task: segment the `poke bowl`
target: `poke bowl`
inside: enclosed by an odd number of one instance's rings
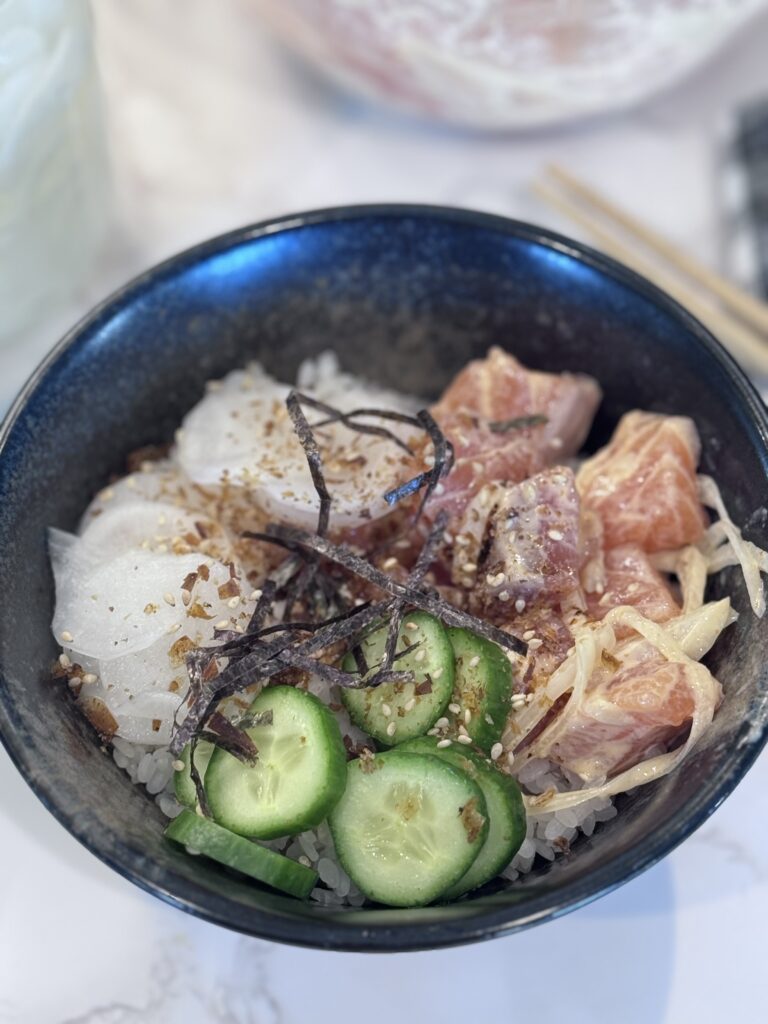
[[[609,892],[658,860],[694,831],[736,786],[766,739],[766,624],[761,574],[765,570],[768,419],[759,397],[730,357],[701,325],[651,284],[597,252],[540,228],[485,214],[419,206],[371,206],[312,212],[241,229],[180,254],[127,285],[77,325],[35,373],[7,416],[0,442],[0,571],[7,596],[0,613],[0,735],[30,787],[72,835],[126,878],[177,907],[246,934],[318,948],[381,951],[435,948],[488,938],[545,921]]]

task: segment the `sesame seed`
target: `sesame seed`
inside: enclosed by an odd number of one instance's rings
[[[392,713],[391,707],[386,703],[382,703],[381,710],[382,714],[386,717],[390,717]]]
[[[191,601],[191,593],[186,590],[182,590],[182,601],[185,606],[189,605]]]
[[[528,642],[528,646],[529,650],[535,650],[542,646],[544,640],[537,638],[533,638]]]
[[[467,735],[461,734],[457,737],[457,741],[461,744],[466,745],[470,745],[472,742],[471,738]]]
[[[435,487],[433,492],[436,496],[440,496],[445,493],[445,488],[442,483],[438,483]]]
[[[311,867],[311,860],[305,855],[303,854],[299,856],[298,861],[301,864],[306,867]]]
[[[97,680],[97,676],[92,673],[85,673],[82,678],[82,682],[85,684],[90,685],[94,684]]]
[[[225,630],[229,628],[230,624],[229,620],[223,619],[215,624],[214,629],[217,630]]]
[[[416,698],[414,697],[407,701],[404,706],[404,710],[407,712],[412,711],[416,704]]]
[[[448,704],[448,710],[454,714],[459,714],[461,710],[460,706],[454,703]]]
[[[435,723],[435,727],[439,729],[447,727],[449,725],[449,721],[447,717],[440,717]]]
[[[428,729],[427,735],[430,736],[435,736],[439,735],[439,731],[441,731],[437,728],[433,728],[429,730]]]
[[[72,643],[74,639],[73,635],[69,631],[65,630],[61,632],[60,638],[63,643]]]
[[[426,657],[426,651],[422,649],[418,651],[415,655],[415,660],[418,664],[424,661]]]
[[[492,746],[490,754],[491,760],[497,761],[503,752],[503,747],[501,743],[497,742]]]
[[[386,729],[386,734],[390,737],[394,736],[397,726],[395,721],[391,721],[388,725]]]
[[[257,601],[262,595],[262,589],[254,589],[249,596],[249,600],[253,601]]]
[[[548,537],[554,541],[563,541],[563,532],[553,529],[548,531]]]
[[[522,639],[526,641],[532,639],[535,635],[535,630],[527,630],[523,635]]]
[[[163,596],[165,602],[173,608],[176,604],[174,596],[170,592],[166,592]]]
[[[468,573],[473,572],[477,569],[476,563],[470,562],[465,562],[461,567],[463,571]]]
[[[530,704],[531,703],[532,703],[534,699],[534,694],[530,693],[525,696],[525,702]]]
[[[452,745],[452,740],[448,739],[441,739],[436,745],[436,749],[444,749]]]
[[[71,667],[72,663],[70,658],[64,653],[61,653],[58,660],[61,667],[65,669]]]
[[[240,601],[240,596],[234,596],[229,599],[227,603],[228,607],[234,609],[239,605]]]
[[[478,666],[480,662],[480,655],[475,655],[470,659],[469,664],[469,668],[474,668]]]
[[[405,628],[412,631],[418,629],[418,624],[412,621],[410,621],[405,623]]]
[[[498,594],[498,599],[502,602],[507,602],[511,596],[506,589]]]
[[[177,772],[183,771],[185,767],[183,760],[174,760],[172,763],[173,770]]]
[[[522,598],[518,598],[515,602],[515,609],[517,612],[519,614],[523,612],[526,606],[526,601]]]
[[[472,714],[470,709],[465,709],[464,714],[464,721],[467,726],[470,723],[472,718]]]
[[[233,630],[236,632],[241,634],[245,632],[244,626],[238,623],[233,626]]]
[[[507,755],[507,762],[510,767],[514,764],[515,757],[513,752],[510,751]]]
[[[176,632],[181,629],[181,623],[177,622],[169,626],[167,630],[167,634],[172,634]]]
[[[382,565],[382,569],[386,571],[393,568],[399,564],[398,559],[392,555],[391,557],[387,558]]]
[[[440,677],[443,673],[444,669],[441,666],[432,673],[432,678],[435,679],[439,679]]]

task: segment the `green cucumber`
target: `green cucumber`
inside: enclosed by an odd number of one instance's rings
[[[183,769],[175,773],[174,786],[176,799],[184,806],[194,809],[197,805],[197,795],[194,783],[191,778],[189,761],[190,755],[190,744],[187,744],[181,754],[180,759],[183,763]],[[201,779],[204,780],[208,764],[215,748],[213,743],[201,739],[197,744],[195,751],[195,764]]]
[[[252,837],[266,839],[296,834],[314,827],[324,820],[342,795],[346,780],[346,754],[338,724],[330,710],[313,695],[291,686],[277,686],[264,689],[249,709],[254,715],[272,711],[272,724],[257,725],[246,729],[259,751],[255,765],[245,764],[221,748],[217,748],[210,759],[205,778],[205,790],[213,819],[233,832]]]
[[[447,632],[455,654],[455,670],[454,689],[448,715],[449,720],[448,735],[455,735],[459,725],[463,726],[474,743],[487,754],[502,735],[510,708],[512,692],[512,665],[498,645],[463,628],[449,628]],[[452,710],[457,705],[459,712]]]
[[[226,866],[252,877],[278,890],[302,899],[307,898],[319,879],[316,872],[289,858],[233,833],[189,810],[185,810],[170,823],[165,832],[166,837]]]
[[[483,847],[488,829],[487,810],[481,789],[468,775],[438,758],[395,750],[349,762],[347,786],[343,797],[330,816],[329,823],[338,857],[347,873],[367,897],[375,902],[400,907],[419,906],[431,903],[463,877]]]
[[[393,746],[407,739],[424,734],[444,712],[450,699],[454,684],[454,661],[453,650],[445,628],[439,621],[426,613],[415,611],[407,614],[401,626],[396,650],[400,652],[413,645],[414,652],[397,659],[395,666],[398,670],[414,672],[414,682],[386,683],[374,688],[342,689],[341,696],[354,724],[385,746]],[[371,675],[375,673],[383,655],[388,629],[384,625],[364,638],[361,645]],[[358,670],[351,652],[343,661],[344,670],[353,674]]]
[[[477,783],[484,795],[489,819],[489,829],[484,846],[463,877],[445,890],[440,899],[454,899],[484,884],[497,876],[513,859],[526,836],[526,815],[521,791],[515,779],[501,772],[490,762],[463,746],[437,747],[437,738],[423,737],[404,744],[399,748],[404,751],[435,756],[464,771]]]

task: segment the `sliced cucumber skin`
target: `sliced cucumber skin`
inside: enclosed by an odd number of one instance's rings
[[[186,846],[216,861],[290,895],[303,899],[307,898],[318,881],[318,875],[312,870],[297,862],[231,832],[189,810],[185,810],[170,823],[165,832],[166,837]]]
[[[190,744],[187,744],[181,754],[180,759],[184,764],[183,770],[175,773],[174,786],[176,799],[184,806],[194,809],[197,804],[197,793],[190,772]],[[202,780],[204,780],[208,765],[215,748],[213,743],[202,740],[197,743],[195,754],[195,765]]]
[[[348,766],[349,778],[344,796],[328,819],[339,860],[347,873],[370,900],[389,906],[406,907],[424,906],[437,900],[446,888],[462,879],[484,845],[488,830],[488,814],[482,790],[467,774],[437,757],[401,751],[399,748],[376,755],[372,762],[351,761]],[[432,877],[424,876],[406,855],[394,870],[388,870],[361,833],[360,812],[366,813],[382,791],[382,783],[400,785],[404,781],[429,786],[431,780],[437,799],[449,792],[451,803],[441,810],[440,851],[443,862]],[[484,820],[472,839],[460,822],[460,811],[471,801]]]
[[[526,816],[521,790],[515,779],[499,770],[479,755],[463,746],[437,748],[435,737],[424,737],[405,743],[401,749],[440,758],[464,771],[477,782],[484,794],[489,817],[489,831],[483,848],[464,876],[446,890],[440,900],[455,899],[495,878],[512,860],[526,836]]]
[[[292,686],[277,686],[264,689],[250,707],[253,714],[273,709],[274,719],[273,725],[257,726],[247,730],[258,747],[271,742],[266,730],[280,730],[282,714],[295,712],[311,723],[311,735],[307,736],[307,743],[318,743],[315,765],[308,767],[311,775],[301,781],[302,791],[296,791],[299,798],[307,797],[292,813],[268,806],[254,795],[236,797],[235,789],[247,785],[249,778],[253,786],[258,785],[258,773],[264,773],[264,760],[260,757],[254,766],[248,766],[218,747],[213,754],[206,771],[205,789],[212,815],[215,821],[231,831],[254,838],[269,839],[292,835],[316,827],[324,820],[341,797],[346,783],[346,753],[338,723],[330,709],[312,694]]]
[[[384,746],[392,747],[408,739],[424,734],[445,711],[454,688],[454,655],[447,631],[441,622],[426,613],[415,611],[404,616],[398,640],[398,651],[403,638],[410,641],[425,640],[412,654],[397,659],[396,669],[414,672],[415,683],[387,683],[374,688],[342,689],[341,697],[354,724]],[[372,671],[382,656],[388,628],[385,624],[363,640],[362,647]],[[427,673],[432,681],[432,693],[420,695],[415,693],[415,685],[424,681]],[[344,670],[353,673],[358,672],[351,652],[343,661]],[[386,717],[380,709],[386,703],[393,713]],[[416,703],[411,711],[405,711],[405,705],[413,698]],[[387,728],[394,721],[396,728],[395,735],[388,735]],[[421,650],[426,655],[420,663],[414,659]],[[416,624],[416,629],[408,629],[406,624]]]
[[[487,753],[501,737],[510,710],[513,678],[511,664],[499,646],[463,628],[449,628],[447,632],[455,654],[455,670],[453,700],[461,709],[459,720],[464,726],[475,744]],[[462,716],[467,708],[471,713],[471,719],[467,724]],[[479,657],[479,663],[472,668],[471,663],[475,657]]]

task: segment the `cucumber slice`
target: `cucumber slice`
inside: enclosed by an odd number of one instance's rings
[[[324,820],[342,795],[346,780],[346,754],[338,724],[330,710],[313,695],[289,685],[266,688],[251,705],[254,714],[272,710],[272,724],[253,726],[247,730],[260,752],[256,764],[250,767],[219,747],[213,753],[206,772],[205,789],[213,818],[223,826],[242,835],[265,839],[291,835],[314,827]]]
[[[424,734],[444,712],[450,699],[454,684],[454,654],[445,628],[438,620],[423,612],[411,612],[405,617],[400,629],[397,652],[418,644],[413,653],[397,659],[396,668],[414,673],[414,681],[406,683],[388,683],[369,689],[342,689],[341,696],[354,724],[385,746],[393,746],[407,739]],[[375,672],[384,652],[387,630],[386,626],[369,634],[361,644],[371,675]],[[351,673],[356,673],[355,661],[350,652],[343,661],[343,669]]]
[[[165,836],[193,850],[285,893],[304,899],[310,894],[318,879],[316,872],[290,859],[231,832],[189,810],[183,810],[165,830]]]
[[[328,820],[338,856],[347,873],[370,900],[393,906],[405,907],[429,904],[463,877],[482,848],[488,830],[487,811],[481,789],[469,776],[438,758],[395,750],[349,763],[346,792]]]
[[[191,778],[190,767],[190,744],[187,744],[181,754],[180,759],[184,765],[183,769],[175,773],[174,786],[176,799],[183,805],[194,809],[197,804],[197,795],[194,783]],[[209,762],[215,748],[214,744],[201,739],[197,744],[195,752],[195,765],[202,780],[204,780]]]
[[[435,756],[464,771],[477,783],[484,795],[489,819],[489,829],[484,846],[463,877],[442,893],[441,899],[454,899],[484,884],[494,878],[508,865],[519,849],[526,835],[526,817],[522,795],[516,780],[500,771],[490,762],[461,746],[437,748],[437,740],[431,737],[423,737],[404,744],[400,750]]]
[[[463,725],[474,743],[487,753],[501,737],[510,708],[512,691],[512,666],[502,650],[495,644],[465,629],[449,628],[447,632],[455,654],[455,670],[454,689],[451,704],[459,707],[459,713],[449,712],[449,724],[448,735],[454,735],[459,724]],[[468,710],[471,716],[467,722],[465,714]]]

